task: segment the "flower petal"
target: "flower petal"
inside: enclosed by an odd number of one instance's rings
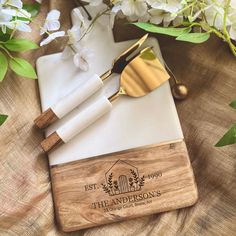
[[[80,67],[80,57],[79,53],[76,53],[73,58],[73,61],[76,67]]]
[[[74,25],[72,28],[67,31],[67,33],[69,37],[69,42],[67,43],[71,44],[75,44],[80,40],[81,34],[80,27],[78,25]]]
[[[80,62],[80,66],[79,66],[81,70],[86,71],[88,71],[89,67],[89,65],[87,61],[82,59]]]
[[[19,9],[21,9],[23,6],[23,4],[21,0],[8,0],[7,3],[7,4],[15,7]]]
[[[54,9],[50,11],[47,15],[46,19],[47,21],[58,20],[60,16],[60,11],[59,11],[55,9]]]
[[[17,30],[25,32],[32,32],[32,30],[30,26],[22,22],[20,23],[18,23],[16,27]]]
[[[6,9],[2,9],[1,11],[6,14],[17,17],[31,18],[31,14],[25,10],[23,9],[19,9],[17,10],[8,8]]]
[[[42,46],[48,44],[54,40],[55,39],[59,37],[63,37],[65,34],[65,32],[63,31],[57,31],[59,32],[52,33],[46,38],[45,39],[41,41],[40,46]]]
[[[53,20],[55,21],[49,21],[46,23],[46,27],[48,31],[55,31],[59,29],[60,27],[60,22],[57,20]]]

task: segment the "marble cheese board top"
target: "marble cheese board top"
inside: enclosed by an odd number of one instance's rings
[[[176,109],[170,89],[169,82],[165,82],[161,87],[144,97],[138,98],[132,98],[123,96],[113,103],[113,107],[112,111],[87,128],[70,141],[53,150],[49,155],[49,161],[51,166],[97,156],[160,143],[183,139],[183,134]],[[72,58],[65,60],[61,58],[61,53],[54,54],[41,57],[37,60],[37,69],[42,111],[44,111],[65,95],[72,91],[75,86],[79,86],[86,82],[94,73],[100,75],[110,68],[114,59],[127,48],[135,42],[135,40],[115,43],[113,37],[112,30],[109,25],[109,16],[104,15],[97,20],[92,30],[83,38],[82,43],[93,52],[94,56],[92,57],[89,70],[85,72],[74,66]],[[58,127],[96,100],[100,96],[104,95],[108,96],[115,92],[119,86],[119,75],[114,75],[106,81],[103,89],[94,95],[74,110],[68,115],[51,126],[45,131],[46,137]],[[148,46],[153,46],[153,49],[159,59],[163,62],[158,42],[155,38],[148,38],[143,47]]]

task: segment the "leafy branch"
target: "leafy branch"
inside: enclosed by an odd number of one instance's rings
[[[106,193],[110,194],[110,190],[105,184],[101,184],[103,189]]]
[[[10,39],[6,41],[1,41],[0,44],[0,65],[1,63],[0,72],[0,83],[4,78],[9,67],[12,71],[13,71],[18,75],[23,76],[27,78],[36,79],[37,77],[36,73],[34,69],[31,64],[24,59],[22,58],[15,57],[12,53],[26,51],[39,48],[38,47],[38,45],[33,42],[29,40],[23,39],[18,39],[14,38],[16,39]]]
[[[29,40],[24,39],[14,38],[14,35],[16,31],[16,25],[13,29],[5,28],[2,26],[0,32],[0,82],[2,82],[5,77],[7,72],[9,68],[13,71],[18,75],[23,76],[27,78],[36,79],[37,77],[36,73],[34,69],[31,64],[22,58],[15,57],[14,53],[26,51],[38,48],[38,45],[33,42]],[[14,21],[19,19],[24,22],[31,22],[33,17],[37,16],[39,12],[40,8],[40,3],[34,3],[32,4],[23,4],[23,9],[30,14],[32,18],[27,18],[15,16],[11,19]],[[7,120],[8,116],[4,114],[0,114],[0,126]],[[8,6],[8,0],[3,3],[6,7],[15,8],[12,5]],[[19,11],[17,8],[14,10]]]
[[[227,18],[229,14],[230,5],[231,1],[230,0],[226,0],[224,6],[219,5],[215,0],[214,4],[218,7],[222,8],[223,13],[223,17],[222,21],[223,29],[221,30],[217,28],[214,24],[211,26],[206,19],[205,10],[207,6],[204,2],[200,1],[193,1],[192,3],[188,3],[186,7],[182,9],[178,12],[173,15],[176,16],[183,14],[183,12],[187,10],[189,11],[188,16],[183,16],[183,21],[176,26],[172,26],[164,27],[150,23],[144,22],[137,22],[132,24],[148,32],[162,34],[174,37],[179,41],[189,42],[197,44],[198,43],[202,43],[208,40],[211,34],[214,34],[220,38],[225,42],[228,43],[230,49],[233,55],[236,56],[236,47],[233,43],[228,31],[227,26]],[[198,9],[199,15],[202,15],[201,19],[193,15],[194,11],[193,8]],[[216,14],[215,18],[218,16]]]
[[[110,189],[111,192],[113,188],[113,183],[112,179],[113,177],[113,173],[111,173],[108,178],[108,185]]]
[[[227,145],[236,144],[236,122],[224,135],[217,143],[215,146],[218,147],[222,147]],[[236,109],[236,100],[234,101],[233,102],[229,104],[232,108]]]
[[[3,29],[0,32],[0,66],[1,64],[0,71],[0,82],[3,80],[9,68],[16,73],[16,74],[27,78],[36,79],[37,77],[36,73],[34,69],[31,64],[22,58],[15,57],[14,53],[28,51],[28,50],[37,49],[38,45],[33,42],[29,40],[25,39],[14,38],[14,33],[15,35],[16,28],[11,29],[7,28],[5,33]],[[23,4],[23,9],[32,15],[30,19],[26,16],[22,17],[17,16],[13,17],[13,20],[29,21],[31,22],[35,16],[39,13],[40,8],[40,4],[36,3],[31,4]],[[4,4],[5,5],[17,11],[19,9],[11,5],[9,6],[7,0]]]
[[[8,116],[3,114],[0,114],[0,126],[7,120]]]
[[[133,170],[131,168],[130,171],[133,176],[134,182],[136,186],[136,188],[138,188],[139,178],[138,174]]]
[[[139,185],[140,187],[144,186],[145,178],[143,175],[140,179]]]

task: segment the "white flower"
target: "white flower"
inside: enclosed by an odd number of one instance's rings
[[[167,27],[173,20],[173,24],[175,25],[181,22],[184,16],[177,14],[183,7],[183,1],[173,0],[168,0],[164,1],[160,0],[146,0],[148,4],[152,7],[149,11],[149,12],[151,16],[150,22],[155,24],[159,24],[163,22],[164,27]]]
[[[2,12],[13,17],[20,17],[27,18],[31,18],[31,14],[25,10],[23,9],[17,9],[17,10],[9,8],[2,8],[1,12]]]
[[[23,6],[23,4],[21,0],[2,0],[0,1],[1,5],[10,6],[17,7],[15,8],[21,9]]]
[[[6,9],[0,9],[0,21],[1,23],[5,22],[9,22],[12,18],[12,15],[8,14],[5,10]]]
[[[3,10],[0,5],[0,25],[3,33],[5,34],[6,32],[6,23],[8,23],[12,18],[12,16],[3,11]]]
[[[168,26],[170,22],[175,18],[173,17],[172,17],[170,13],[166,13],[165,11],[158,9],[150,9],[149,12],[151,16],[150,22],[154,24],[158,24],[157,25],[162,23],[163,21],[164,25],[164,26]]]
[[[121,9],[123,13],[125,16],[134,17],[141,17],[145,15],[147,11],[147,5],[145,1],[143,0],[126,0],[121,3]]]
[[[55,39],[59,37],[63,37],[65,34],[65,32],[63,31],[60,31],[56,32],[49,34],[49,36],[43,40],[41,41],[40,46],[42,46],[48,44],[54,40]]]
[[[89,5],[93,6],[97,6],[103,3],[103,0],[85,0],[83,1],[89,3]]]
[[[90,60],[94,55],[91,50],[90,50],[86,48],[80,48],[76,54],[74,56],[73,61],[76,67],[77,67],[84,71],[88,71],[89,67],[89,62]]]
[[[8,28],[15,30],[15,29],[21,31],[26,32],[30,32],[32,31],[29,25],[28,26],[29,22],[20,20],[14,20],[16,21],[5,22],[4,25]]]
[[[150,21],[151,17],[152,16],[148,13],[150,12],[148,12],[137,20],[140,22],[146,22]]]
[[[60,18],[60,11],[56,10],[51,10],[48,14],[45,21],[44,25],[41,29],[40,31],[40,35],[44,34],[46,32],[51,31],[55,31],[59,29],[60,27],[59,16]]]
[[[152,6],[153,8],[163,10],[165,11],[173,14],[178,12],[182,7],[182,5],[180,1],[174,0],[169,0],[164,2],[156,1]]]
[[[78,49],[76,48],[78,47],[77,45],[80,39],[81,35],[80,31],[80,27],[76,25],[74,25],[71,29],[67,31],[68,37],[69,37],[68,44],[65,48],[62,53],[62,58],[64,59],[68,59],[68,58],[76,53]]]
[[[231,39],[236,40],[236,9],[231,9],[231,12],[229,14],[229,18],[231,22],[231,25],[229,30],[229,34],[231,38]]]
[[[67,59],[73,57],[73,61],[76,67],[80,68],[81,70],[86,71],[89,69],[89,60],[93,57],[94,53],[90,50],[88,48],[82,47],[79,43],[80,37],[79,30],[78,26],[73,26],[71,30],[70,29],[68,33],[69,39],[68,44],[65,48],[62,53],[62,59]]]
[[[67,31],[67,32],[69,39],[68,43],[71,44],[75,44],[80,40],[81,34],[80,27],[76,25],[75,24],[72,28]]]
[[[224,26],[224,10],[223,8],[218,6],[215,4],[211,4],[210,7],[207,7],[204,12],[205,14],[207,23],[211,26],[213,26],[220,30],[223,30]],[[230,22],[227,16],[226,22],[226,26],[230,25]]]
[[[77,44],[78,45],[68,45],[64,50],[62,54],[62,59],[67,59],[73,56],[73,61],[74,65],[84,71],[87,71],[89,68],[90,60],[94,55],[94,53],[89,49],[81,46]]]
[[[0,25],[3,33],[6,33],[6,29],[8,28],[25,32],[31,32],[31,28],[28,24],[30,23],[31,14],[25,10],[21,9],[22,5],[22,1],[18,0],[0,0]],[[30,20],[25,20],[17,19],[21,17]]]
[[[93,54],[89,49],[82,47],[80,43],[81,35],[83,35],[83,32],[85,29],[86,22],[79,9],[77,8],[72,11],[72,17],[73,27],[67,31],[68,39],[69,37],[68,42],[66,47],[65,48],[62,53],[62,59],[66,59],[73,58],[73,61],[76,67],[80,68],[81,70],[86,71],[89,69],[89,60],[93,55]]]
[[[170,13],[166,12],[162,10],[156,9],[150,9],[149,12],[151,16],[150,21],[152,23],[157,25],[163,23],[164,27],[168,27],[171,22],[173,21],[174,26],[175,25],[182,21],[182,17],[180,16],[178,17],[174,16]]]

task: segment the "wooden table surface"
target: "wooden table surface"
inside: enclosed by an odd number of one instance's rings
[[[233,57],[225,44],[213,36],[208,42],[200,45],[194,45],[180,42],[164,37],[158,37],[164,58],[179,79],[188,85],[190,92],[189,99],[176,103],[183,129],[199,191],[199,201],[195,206],[183,209],[141,218],[124,222],[107,225],[69,234],[64,234],[59,231],[55,224],[47,158],[41,151],[39,144],[43,137],[42,133],[33,127],[33,120],[40,112],[40,105],[37,81],[17,77],[10,73],[0,85],[0,112],[10,115],[7,121],[0,129],[0,235],[113,235],[225,235],[230,236],[236,234],[236,145],[222,148],[215,148],[214,145],[236,119],[236,114],[228,105],[236,96],[236,58]],[[36,21],[41,21],[49,8],[63,9],[63,27],[69,26],[69,12],[73,5],[71,1],[55,1],[44,2]],[[61,50],[59,43],[55,43],[35,52],[27,53],[24,56],[34,63],[35,59],[41,55]],[[37,31],[31,37],[38,41]]]

